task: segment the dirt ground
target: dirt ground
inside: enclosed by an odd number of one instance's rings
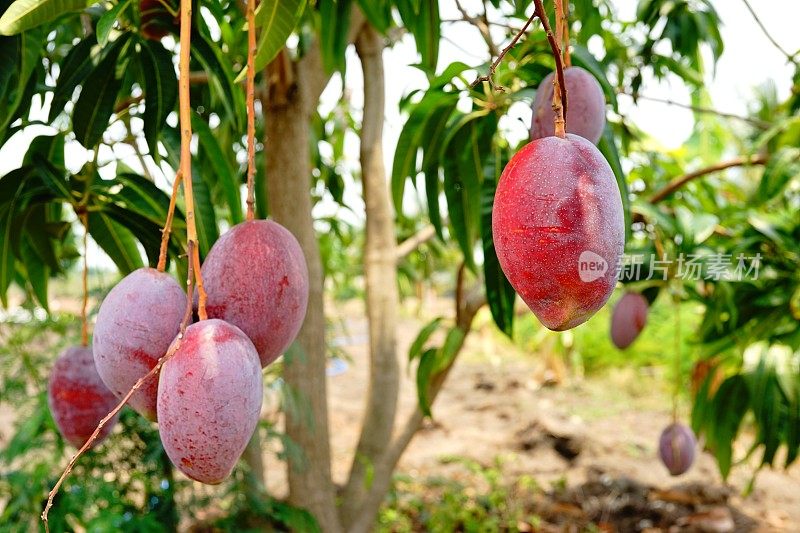
[[[532,476],[542,488],[564,486],[583,498],[596,489],[610,493],[611,500],[618,503],[623,485],[629,499],[657,500],[656,505],[680,504],[692,492],[711,493],[710,501],[721,499],[736,518],[736,531],[800,531],[800,467],[760,471],[752,494],[742,497],[754,469],[747,465],[735,467],[727,486],[723,484],[711,455],[701,454],[689,473],[672,479],[657,458],[656,443],[661,430],[670,422],[671,406],[667,386],[656,376],[623,368],[584,380],[573,376],[559,386],[543,387],[544,366],[542,354],[524,353],[496,333],[485,310],[476,318],[477,330],[473,332],[433,409],[434,418],[418,433],[400,461],[399,471],[421,481],[435,476],[458,480],[468,487],[475,479],[462,462],[446,460],[454,456],[473,459],[488,467],[501,457],[503,474],[510,481],[522,475]],[[328,386],[334,476],[336,483],[344,483],[351,463],[366,398],[368,363],[366,325],[360,303],[330,304],[326,312],[334,314],[332,343],[347,359],[331,365]],[[434,316],[451,314],[450,300],[443,299],[402,308],[398,356],[403,373],[399,421],[404,421],[417,404],[413,370],[406,371],[406,350],[424,323]],[[270,443],[264,451],[268,488],[277,498],[286,494],[285,465],[277,459],[278,443]],[[575,506],[568,501],[555,501],[559,511],[573,512]],[[7,430],[13,414],[0,412],[0,427]],[[679,531],[730,531],[724,528],[702,527]],[[265,409],[278,404],[277,393],[273,391]],[[737,456],[744,456],[746,443],[740,443]],[[682,413],[688,416],[688,406],[682,406]],[[743,518],[749,527],[739,527]],[[711,514],[720,509],[711,506]]]
[[[503,457],[503,473],[511,479],[523,474],[532,475],[543,488],[559,482],[573,488],[599,479],[617,482],[631,480],[670,500],[670,489],[700,490],[725,494],[725,502],[737,515],[741,513],[759,531],[800,531],[800,468],[796,464],[790,471],[762,469],[750,496],[741,496],[754,471],[747,464],[734,468],[728,486],[724,486],[711,455],[702,453],[692,469],[682,477],[672,479],[657,458],[657,440],[662,428],[670,422],[671,404],[664,386],[656,378],[624,369],[599,377],[577,380],[555,387],[541,387],[542,358],[523,353],[501,340],[489,325],[474,332],[433,408],[434,419],[416,436],[402,458],[398,470],[418,478],[441,476],[469,480],[469,473],[461,463],[442,460],[450,455],[471,458],[489,466],[496,457]],[[344,319],[334,342],[351,357],[344,371],[329,377],[330,413],[334,478],[341,483],[346,479],[364,406],[367,369],[366,323],[356,303],[337,310]],[[400,330],[400,358],[403,369],[408,346],[424,322],[406,311]],[[412,372],[404,373],[399,421],[405,419],[417,400]],[[270,489],[279,495],[286,489],[283,471],[272,453],[267,456]],[[425,315],[448,314],[447,302],[426,305]],[[747,449],[742,443],[739,456]],[[487,316],[477,318],[486,324]]]

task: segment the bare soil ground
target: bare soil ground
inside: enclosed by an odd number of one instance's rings
[[[701,453],[693,468],[681,478],[671,478],[657,458],[657,439],[662,429],[671,421],[671,405],[666,385],[656,377],[624,369],[554,387],[541,387],[542,357],[525,354],[502,340],[488,323],[488,316],[478,317],[479,331],[473,332],[433,409],[434,418],[415,438],[400,462],[399,471],[420,479],[433,476],[454,477],[469,480],[469,472],[461,463],[443,460],[449,456],[462,456],[490,465],[496,457],[503,457],[503,474],[511,479],[523,474],[532,475],[543,488],[555,483],[572,489],[550,503],[575,507],[574,491],[604,493],[607,505],[618,504],[623,491],[630,512],[639,497],[657,506],[686,504],[694,514],[683,519],[688,526],[680,530],[725,531],[728,517],[734,518],[737,530],[800,531],[800,466],[785,470],[761,470],[751,495],[741,496],[754,470],[747,464],[735,468],[727,486],[722,481],[712,456]],[[356,303],[337,309],[345,327],[336,340],[351,358],[346,371],[329,378],[330,417],[335,480],[345,482],[364,407],[367,369],[366,324]],[[406,312],[400,329],[400,365],[405,369],[405,353],[424,321]],[[412,372],[404,372],[400,420],[404,420],[417,401]],[[277,492],[284,490],[281,470],[272,456],[270,484]],[[426,303],[424,315],[449,314],[448,301]],[[732,512],[720,516],[719,502]],[[746,443],[740,443],[739,457],[746,453]],[[688,405],[683,410],[688,417]]]
[[[691,470],[680,478],[671,478],[657,459],[656,443],[661,430],[670,422],[671,407],[668,386],[658,376],[630,369],[620,369],[585,379],[571,377],[561,386],[543,387],[544,355],[525,353],[501,337],[489,323],[488,314],[483,312],[433,409],[434,419],[426,423],[401,459],[398,471],[421,482],[433,477],[456,479],[466,485],[482,483],[462,462],[449,460],[452,456],[472,459],[490,467],[501,457],[503,475],[510,481],[523,475],[532,476],[548,494],[538,505],[539,512],[552,524],[598,522],[605,531],[645,530],[648,520],[657,528],[659,517],[684,525],[679,531],[730,531],[731,520],[736,531],[800,531],[800,467],[760,471],[752,494],[742,496],[754,470],[750,465],[736,466],[727,485],[722,482],[712,456],[702,453]],[[365,404],[368,366],[366,323],[360,303],[329,304],[326,311],[337,316],[332,320],[333,343],[349,357],[344,371],[332,372],[328,379],[334,479],[343,484],[349,470]],[[450,300],[438,299],[419,306],[406,306],[401,313],[399,359],[403,374],[399,421],[404,421],[417,404],[413,368],[406,372],[406,352],[422,325],[435,315],[451,315]],[[285,464],[277,459],[278,443],[269,443],[264,454],[269,492],[280,498],[286,494]],[[14,413],[0,412],[0,435],[7,435]],[[748,442],[741,442],[737,451],[738,458],[746,453]],[[614,522],[604,529],[603,520]],[[688,405],[681,410],[688,417]],[[577,529],[560,527],[556,531]]]

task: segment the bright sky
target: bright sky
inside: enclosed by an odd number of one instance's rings
[[[742,0],[713,0],[723,22],[721,33],[726,46],[714,76],[709,73],[707,83],[716,109],[744,115],[753,88],[769,80],[773,80],[782,99],[788,96],[792,71],[781,54],[767,39],[756,25]],[[413,43],[407,35],[401,42],[385,52],[386,84],[386,117],[384,141],[387,173],[391,170],[393,150],[405,119],[399,115],[397,103],[401,97],[418,88],[425,88],[426,80],[422,72],[408,66],[418,61]],[[636,106],[624,95],[620,100],[622,111],[635,123],[667,148],[678,147],[690,135],[693,119],[690,111],[654,102],[641,101]],[[763,0],[751,2],[770,33],[790,53],[800,49],[800,34],[797,30],[797,22],[800,18],[800,2],[796,0]],[[442,30],[444,39],[440,49],[440,69],[457,59],[473,65],[487,60],[485,45],[474,28],[464,23],[453,24],[445,23]],[[52,130],[38,127],[17,135],[0,149],[0,175],[18,167],[30,138]],[[668,80],[662,83],[646,80],[641,92],[650,96],[688,103],[690,95],[679,80]],[[361,108],[363,79],[357,59],[352,49],[348,53],[346,85],[355,108]],[[530,121],[530,110],[523,104],[512,109],[511,117],[500,124],[513,136],[520,139],[526,134],[526,126]],[[72,142],[67,147],[67,164],[71,171],[78,171],[89,155],[78,143]],[[341,91],[341,81],[337,77],[324,93],[320,103],[324,109],[331,109]],[[623,19],[633,19],[638,0],[611,0]],[[347,166],[353,169],[358,167],[358,139],[353,133],[346,144]],[[142,168],[130,147],[117,146],[114,155],[136,170]],[[364,216],[358,188],[350,186],[345,196],[360,219]],[[453,0],[439,0],[443,20],[461,17]],[[481,0],[465,0],[463,4],[469,12],[475,13],[483,7]],[[334,209],[330,202],[318,206],[318,212],[332,213]],[[101,152],[101,160],[112,159],[110,151]],[[106,261],[99,261],[97,266],[112,266]],[[106,168],[104,174],[113,175],[113,168]],[[160,179],[159,184],[166,185],[166,180]],[[99,256],[90,249],[90,256]],[[497,41],[503,37],[499,31]]]

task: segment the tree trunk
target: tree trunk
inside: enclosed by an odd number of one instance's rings
[[[364,24],[356,40],[356,50],[361,62],[364,82],[364,106],[360,138],[360,156],[363,192],[366,210],[366,237],[364,251],[364,263],[366,304],[369,332],[370,360],[370,376],[368,396],[361,434],[342,501],[341,516],[346,529],[353,520],[368,490],[368,475],[385,451],[392,437],[399,391],[399,368],[396,345],[397,310],[399,305],[397,282],[394,216],[384,165],[382,147],[385,98],[382,37],[368,24]]]
[[[425,418],[418,405],[393,440],[387,445],[383,454],[375,463],[372,483],[347,528],[348,533],[368,533],[373,527],[379,508],[391,486],[394,471],[403,453],[410,443]],[[463,335],[459,344],[455,348],[455,354],[449,366],[432,378],[429,390],[430,403],[433,405],[462,348],[471,329],[476,312],[485,304],[485,296],[482,290],[473,290],[460,307],[457,298],[456,327],[462,331]],[[458,291],[462,290],[460,281]]]
[[[340,531],[331,477],[326,385],[325,320],[323,303],[323,272],[317,238],[313,225],[312,211],[309,124],[317,103],[318,93],[312,101],[308,89],[325,85],[317,79],[306,79],[312,76],[325,76],[320,69],[289,63],[285,51],[276,60],[279,79],[277,87],[270,87],[265,119],[266,172],[270,216],[277,222],[285,226],[298,240],[304,252],[309,272],[309,299],[306,317],[296,341],[285,356],[284,379],[296,408],[286,410],[286,433],[302,451],[302,460],[289,460],[288,473],[290,489],[289,503],[310,510],[326,533]]]

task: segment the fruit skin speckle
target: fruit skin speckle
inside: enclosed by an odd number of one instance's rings
[[[172,276],[152,268],[141,268],[126,276],[108,293],[99,310],[93,337],[93,348],[96,367],[100,376],[109,389],[121,398],[130,390],[137,380],[151,370],[156,363],[165,353],[178,332],[186,305],[186,296],[183,290]],[[129,400],[129,405],[148,419],[156,420],[156,396],[158,381],[155,375],[143,384]]]
[[[118,403],[116,396],[106,387],[97,372],[91,347],[73,346],[64,350],[55,362],[50,374],[48,385],[48,404],[55,423],[64,439],[77,448],[81,447],[89,438],[99,423]],[[118,420],[118,413],[106,423],[91,447],[97,446],[108,436]]]
[[[228,477],[256,428],[260,414],[263,390],[260,360],[253,343],[239,328],[219,319],[209,319],[189,326],[177,351],[162,367],[158,387],[158,409],[159,431],[164,448],[173,464],[190,478],[208,484],[218,484]]]
[[[308,270],[302,250],[294,236],[282,226],[270,220],[253,220],[236,225],[218,239],[201,266],[207,298],[206,308],[209,318],[219,318],[239,327],[253,342],[259,354],[262,366],[266,366],[283,354],[296,337],[304,320],[308,302]]]
[[[605,98],[602,88],[592,74],[580,67],[568,67],[564,72],[568,100],[566,122],[566,132],[582,136],[594,144],[599,141],[604,130],[606,121]],[[554,119],[555,115],[551,105],[554,91],[553,82],[554,73],[550,73],[539,85],[532,107],[533,117],[530,135],[532,140],[555,135]]]
[[[566,138],[548,137],[532,141],[513,156],[501,175],[495,196],[492,217],[493,238],[501,268],[514,288],[542,323],[549,329],[558,331],[570,329],[586,321],[607,302],[616,284],[616,269],[624,249],[624,220],[620,192],[610,166],[594,145],[582,137],[567,133]]]

